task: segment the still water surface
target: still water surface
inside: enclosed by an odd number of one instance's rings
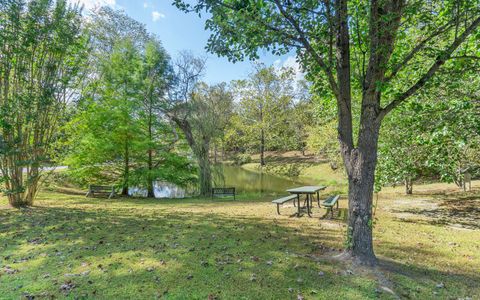
[[[247,170],[238,166],[224,165],[216,165],[213,171],[214,187],[236,187],[236,193],[262,193],[269,194],[273,193],[277,194],[286,193],[287,189],[304,185],[315,185],[314,181],[299,178],[297,179],[292,179],[254,171]],[[163,182],[154,182],[155,198],[183,198],[191,193],[172,184]],[[132,196],[146,197],[147,193],[146,189],[136,188],[131,188],[130,193]]]
[[[238,192],[270,193],[284,193],[287,189],[304,185],[313,185],[315,182],[300,178],[294,179],[286,178],[264,173],[247,170],[238,166],[220,165],[216,167],[218,171],[216,173],[214,177],[214,186],[221,187],[235,187]]]

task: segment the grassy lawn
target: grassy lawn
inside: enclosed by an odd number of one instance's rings
[[[480,299],[480,199],[480,182],[475,182],[476,191],[465,194],[456,193],[451,186],[423,186],[411,197],[401,195],[401,189],[391,189],[381,193],[376,211],[375,244],[380,263],[376,270],[366,270],[338,257],[344,242],[346,201],[342,199],[340,213],[332,220],[320,218],[325,211],[316,208],[313,219],[288,217],[296,208],[287,205],[278,217],[269,199],[255,199],[245,195],[235,202],[231,200],[190,199],[186,200],[87,199],[81,194],[42,191],[34,208],[23,210],[9,209],[5,199],[0,199],[0,299],[15,299],[33,297],[37,299],[65,298],[70,299],[285,299],[454,299],[463,298]]]

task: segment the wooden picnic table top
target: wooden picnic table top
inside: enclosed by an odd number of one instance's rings
[[[312,194],[317,192],[326,188],[326,186],[304,186],[295,188],[291,189],[288,189],[287,192],[294,194]]]

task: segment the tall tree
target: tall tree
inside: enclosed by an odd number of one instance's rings
[[[85,54],[85,39],[82,35],[81,28],[82,23],[80,10],[76,7],[71,7],[63,0],[53,2],[48,0],[28,1],[13,0],[11,1],[1,1],[0,10],[0,173],[5,185],[5,192],[11,205],[17,207],[32,205],[38,190],[41,173],[41,166],[47,161],[55,139],[59,122],[72,95],[73,83]]]
[[[101,79],[93,82],[97,91],[93,96],[87,93],[82,103],[85,108],[80,109],[78,113],[71,123],[72,146],[67,161],[74,173],[78,169],[86,168],[93,172],[102,166],[105,161],[109,161],[114,168],[115,172],[121,174],[122,194],[129,195],[130,171],[133,156],[141,144],[141,132],[137,108],[141,106],[141,55],[129,39],[117,42],[110,56],[102,59],[100,69],[102,73]]]
[[[75,116],[69,125],[70,141],[70,151],[65,160],[72,174],[82,184],[94,181],[120,183],[123,195],[129,195],[130,186],[147,189],[147,197],[154,197],[154,180],[164,180],[181,185],[187,185],[192,179],[191,174],[194,170],[186,160],[174,152],[175,144],[178,139],[173,132],[172,127],[164,118],[160,118],[164,94],[170,79],[169,59],[159,41],[153,38],[148,43],[137,45],[128,38],[118,41],[109,55],[100,60],[101,65],[96,67],[101,77],[91,81],[85,90]]]
[[[294,85],[294,80],[292,70],[288,69],[277,70],[274,66],[267,67],[261,64],[257,64],[254,71],[247,80],[242,80],[234,82],[236,96],[239,100],[237,113],[242,123],[239,129],[243,131],[246,140],[258,150],[260,154],[260,162],[261,166],[266,166],[265,156],[266,146],[278,146],[287,139],[278,137],[288,137],[293,135],[293,126],[289,127],[289,120],[293,111]]]
[[[142,64],[141,85],[143,92],[142,100],[143,108],[140,112],[140,119],[143,120],[143,127],[146,134],[145,139],[147,143],[147,157],[146,161],[147,167],[146,177],[147,185],[147,197],[154,197],[154,188],[153,183],[156,179],[156,168],[159,164],[155,162],[155,154],[164,151],[169,151],[168,146],[173,147],[175,140],[173,140],[168,143],[162,143],[159,141],[169,135],[170,127],[163,119],[159,118],[161,112],[162,100],[167,88],[168,82],[172,80],[172,73],[169,64],[169,57],[158,40],[152,38],[145,46]]]
[[[190,53],[186,52],[182,52],[175,63],[175,79],[172,83],[166,104],[164,108],[165,113],[182,131],[192,151],[195,156],[199,167],[200,193],[203,197],[210,195],[212,186],[212,172],[209,158],[211,142],[222,133],[227,118],[223,117],[231,111],[232,97],[225,84],[216,85],[211,87],[199,81],[205,66],[205,60],[195,57]]]
[[[286,0],[198,0],[192,5],[181,0],[174,0],[175,4],[182,10],[200,13],[206,10],[211,16],[205,26],[213,32],[207,46],[209,50],[235,61],[246,57],[257,58],[259,49],[265,49],[277,54],[284,54],[295,50],[309,78],[319,84],[327,83],[331,93],[336,98],[338,117],[338,137],[345,168],[349,182],[349,222],[347,236],[349,254],[363,263],[373,265],[377,261],[373,250],[372,227],[372,200],[380,127],[385,117],[426,85],[440,68],[453,64],[458,57],[475,57],[477,53],[467,51],[467,45],[477,39],[480,22],[480,6],[478,0],[460,1],[452,0],[438,1],[374,0],[367,1],[351,0],[296,1]],[[360,101],[360,118],[358,130],[353,130],[352,102]],[[358,132],[356,142],[353,132]]]

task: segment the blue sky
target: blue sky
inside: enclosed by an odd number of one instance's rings
[[[204,28],[204,23],[205,19],[201,19],[196,15],[192,13],[186,14],[180,11],[171,4],[172,0],[69,0],[73,2],[78,1],[84,4],[86,9],[91,9],[99,5],[109,5],[118,9],[122,9],[131,17],[145,24],[149,31],[159,36],[165,48],[174,59],[180,50],[191,50],[194,54],[207,57],[207,68],[204,80],[208,83],[212,84],[224,81],[228,82],[232,80],[245,78],[249,73],[251,69],[251,62],[247,61],[243,62],[231,63],[225,58],[221,58],[213,54],[206,52],[205,48],[209,34]],[[266,64],[277,64],[281,65],[286,64],[290,66],[294,65],[294,59],[293,55],[288,55],[280,57],[264,53],[259,60]]]

